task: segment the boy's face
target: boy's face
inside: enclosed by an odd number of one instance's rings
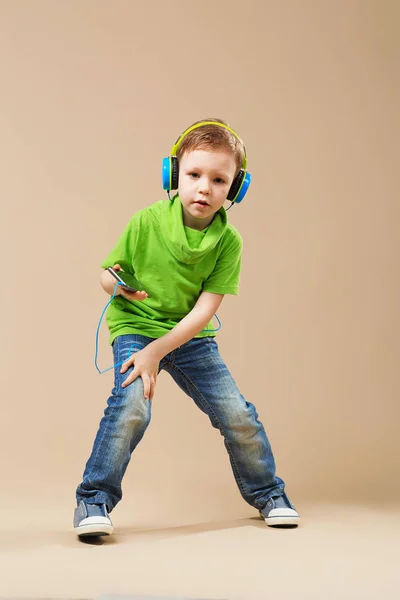
[[[195,229],[202,230],[212,222],[214,215],[224,204],[237,169],[233,154],[226,150],[195,150],[186,153],[179,159],[179,177],[178,192],[183,208],[183,220],[185,225]]]

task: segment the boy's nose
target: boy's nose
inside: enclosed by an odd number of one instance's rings
[[[201,178],[199,182],[199,189],[198,187],[199,192],[203,193],[204,194],[209,194],[210,192],[210,186],[208,180],[204,178]]]

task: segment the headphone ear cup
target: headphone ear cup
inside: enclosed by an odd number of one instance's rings
[[[246,170],[241,169],[232,184],[227,197],[231,202],[240,203],[243,199],[249,187],[251,180],[251,175]]]
[[[162,185],[164,190],[171,190],[171,161],[170,157],[167,157],[162,159]]]
[[[239,191],[243,180],[244,178],[245,172],[241,169],[238,174],[233,181],[228,193],[227,198],[229,201],[234,202]]]
[[[179,174],[179,170],[178,159],[174,156],[172,157],[171,158],[171,190],[177,190],[178,188]]]
[[[178,187],[179,170],[178,161],[176,157],[167,157],[162,159],[162,185],[164,190],[176,190]]]

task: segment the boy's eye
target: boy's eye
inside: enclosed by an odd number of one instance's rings
[[[224,180],[222,178],[218,177],[217,179],[216,177],[214,181],[217,183],[223,184],[224,182]]]
[[[193,172],[189,173],[190,177],[194,178],[198,178],[199,176],[200,175],[196,172]]]

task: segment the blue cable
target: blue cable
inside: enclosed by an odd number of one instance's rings
[[[96,332],[95,353],[95,366],[100,375],[112,369],[116,366],[122,365],[124,361],[107,368],[102,371],[99,368],[97,363],[98,351],[98,340],[99,332],[102,320],[107,309],[116,295],[117,286],[122,285],[119,281],[115,283],[113,294],[110,299],[107,303],[103,310],[99,320]],[[129,348],[130,353],[131,348]],[[132,354],[129,354],[129,358],[130,356]]]
[[[96,332],[95,349],[95,358],[94,360],[95,366],[100,375],[112,369],[117,366],[121,365],[129,359],[132,354],[132,349],[136,346],[141,349],[141,345],[134,343],[129,347],[128,354],[128,358],[121,362],[113,365],[101,371],[98,366],[97,362],[98,352],[98,342],[99,332],[102,320],[107,309],[116,295],[116,291],[118,286],[123,284],[117,281],[114,287],[113,294],[110,299],[105,306],[102,312],[98,323]],[[201,331],[204,332],[214,333],[220,330],[223,325],[215,312],[215,316],[218,322],[219,326],[217,329],[205,329]]]
[[[203,329],[202,332],[208,332],[212,333],[216,332],[220,330],[222,326],[222,324],[217,314],[215,313],[214,317],[215,316],[218,322],[219,326],[217,329]]]

